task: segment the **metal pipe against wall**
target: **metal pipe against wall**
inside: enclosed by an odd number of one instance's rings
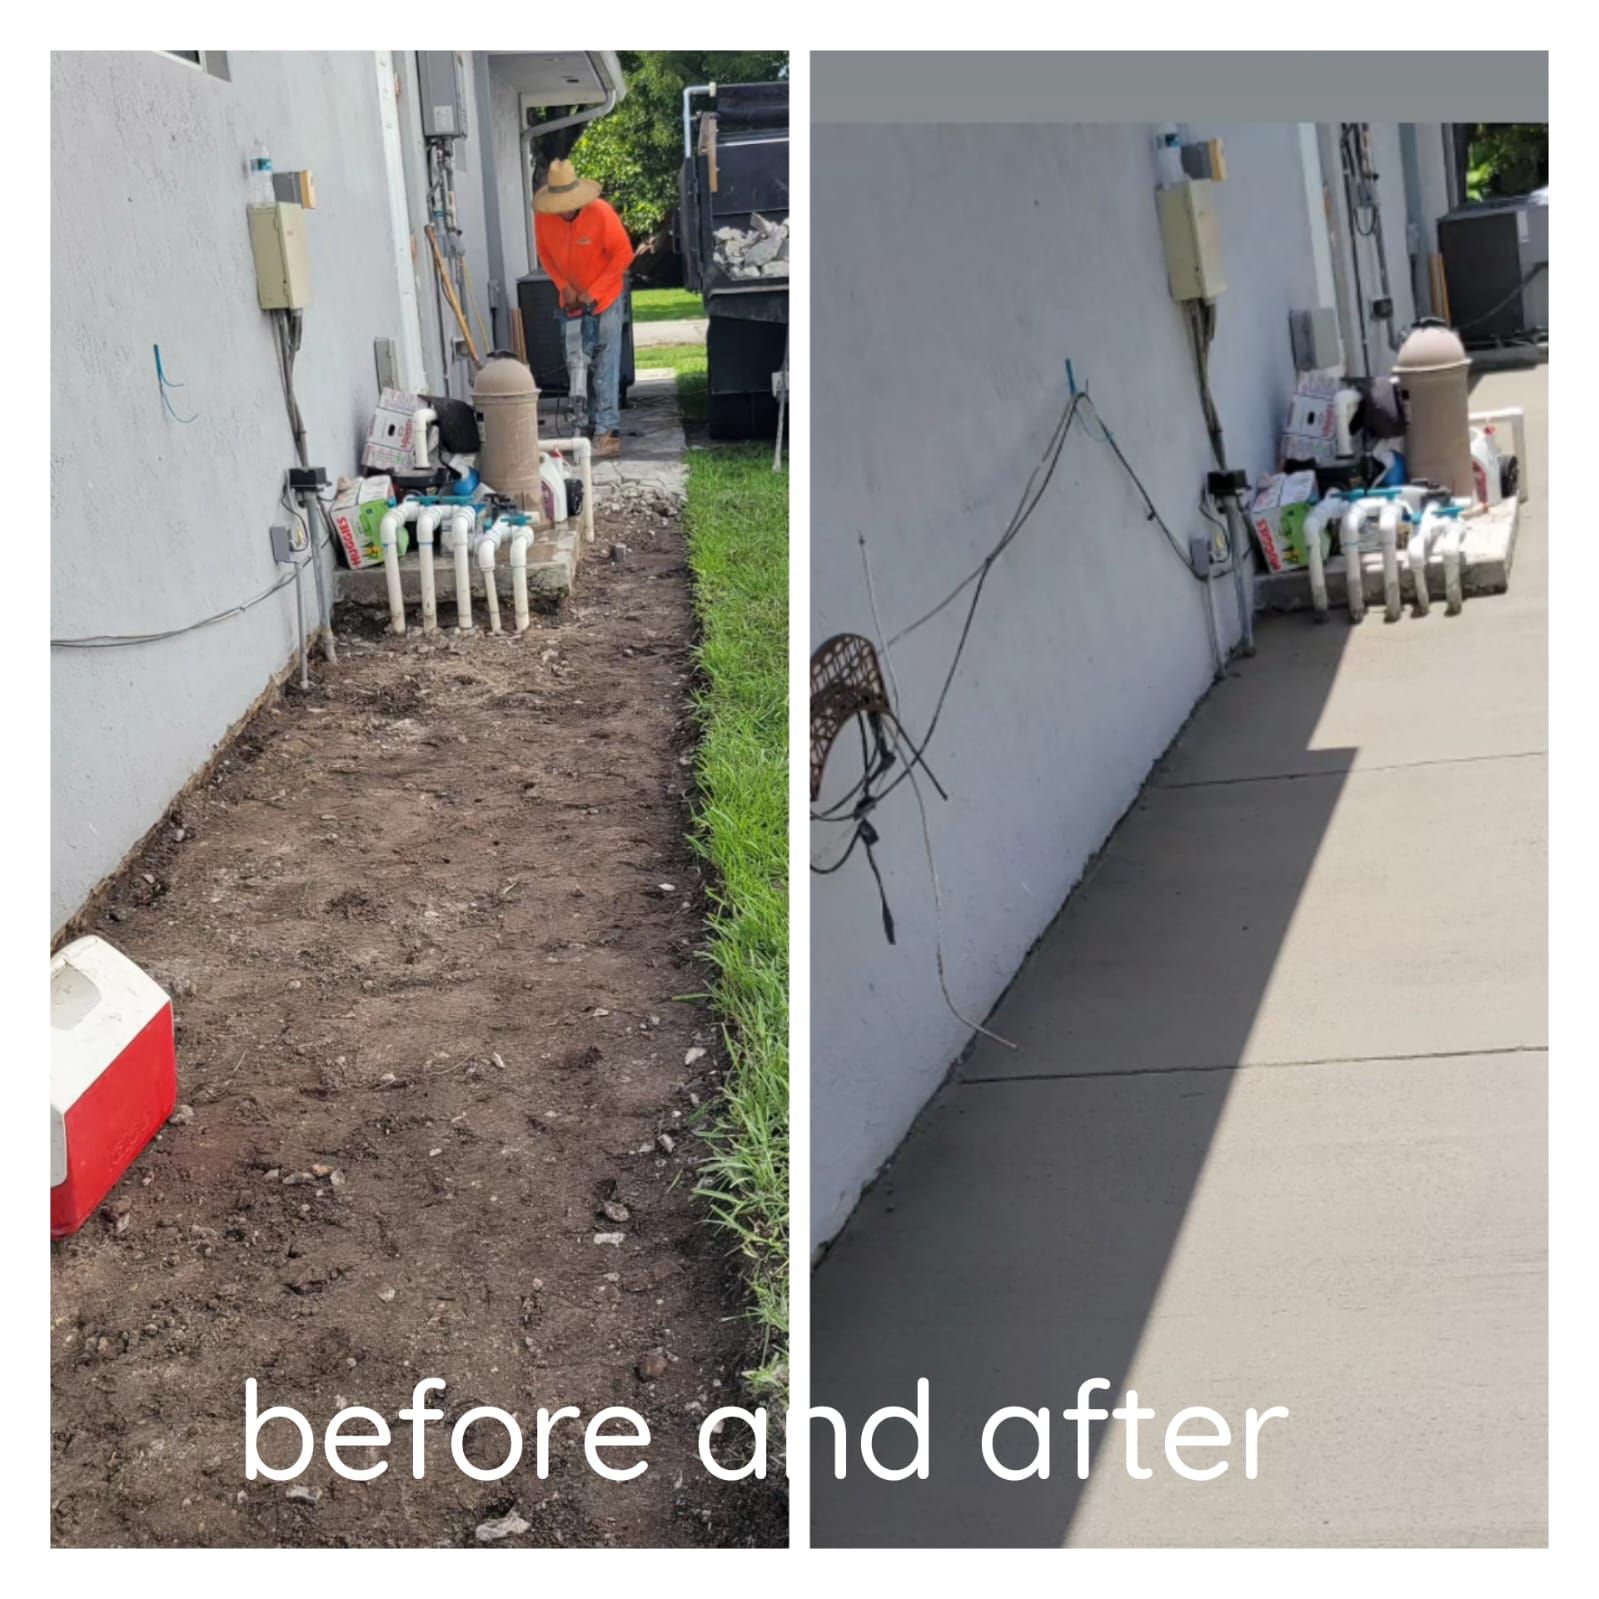
[[[1421,224],[1422,206],[1419,156],[1416,125],[1407,122],[1399,125],[1403,185],[1407,222],[1406,249],[1413,310],[1416,317],[1435,313],[1431,303],[1431,284],[1427,281],[1425,240],[1426,236]]]
[[[300,685],[302,692],[309,689],[308,651],[305,627],[303,592],[303,561],[295,561],[295,598],[300,660]],[[311,558],[315,558],[314,549]]]
[[[1333,130],[1330,124],[1317,123],[1316,136],[1321,168],[1324,214],[1327,222],[1336,298],[1346,365],[1352,376],[1369,376],[1369,361],[1362,341],[1357,334],[1358,326],[1353,307],[1354,299],[1350,284],[1350,262],[1345,252],[1345,240],[1349,230],[1348,218],[1341,219],[1333,175],[1339,169],[1340,157],[1335,147]],[[1353,357],[1358,348],[1360,355],[1357,369]]]
[[[1248,555],[1249,539],[1242,512],[1235,495],[1228,494],[1224,499],[1223,508],[1228,529],[1236,602],[1239,616],[1241,645],[1247,657],[1255,654],[1253,628],[1253,608],[1245,566]]]

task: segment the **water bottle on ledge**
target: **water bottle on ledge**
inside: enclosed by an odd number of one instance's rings
[[[251,207],[270,206],[276,203],[273,181],[271,157],[264,144],[259,139],[254,143],[249,166],[249,190],[248,203]]]

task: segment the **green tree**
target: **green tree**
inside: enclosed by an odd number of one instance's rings
[[[601,182],[608,199],[636,241],[659,229],[677,208],[679,172],[682,160],[682,93],[688,85],[769,81],[780,76],[789,61],[786,51],[704,52],[682,51],[618,52],[627,81],[627,95],[613,112],[585,128],[571,155],[580,172]]]
[[[1481,124],[1474,127],[1470,137],[1467,180],[1468,199],[1477,200],[1524,194],[1548,184],[1548,124]]]

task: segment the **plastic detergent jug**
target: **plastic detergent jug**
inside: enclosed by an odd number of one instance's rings
[[[567,520],[568,514],[565,476],[557,460],[546,455],[541,461],[540,470],[544,516],[552,523],[561,523]]]
[[[1502,468],[1491,427],[1484,428],[1472,427],[1471,432],[1471,450],[1475,496],[1480,503],[1490,507],[1499,504],[1502,498]]]
[[[138,966],[99,937],[90,936],[75,941],[53,957],[51,967],[51,1236],[58,1239],[77,1231],[172,1112],[176,1098],[175,1042],[170,998]]]

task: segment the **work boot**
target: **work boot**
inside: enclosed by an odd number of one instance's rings
[[[612,431],[596,438],[593,449],[594,456],[599,459],[612,459],[619,458],[621,454],[621,439],[618,431]]]

